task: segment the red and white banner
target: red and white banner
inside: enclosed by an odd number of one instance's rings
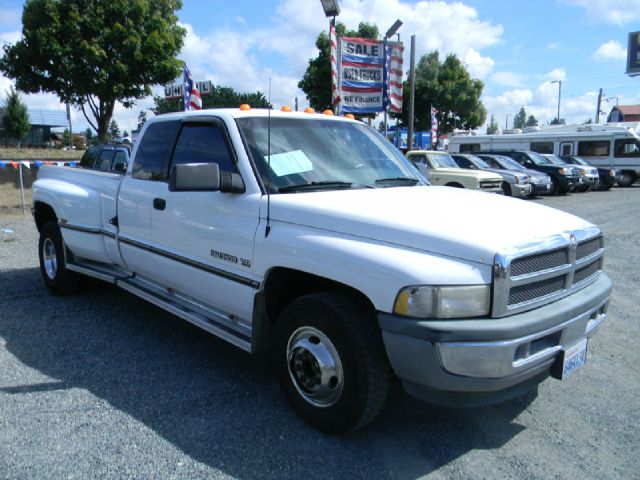
[[[402,43],[397,42],[387,43],[386,59],[387,75],[386,81],[387,83],[388,106],[391,112],[402,113],[403,95],[403,54],[404,48]]]
[[[340,49],[340,80],[339,87],[342,99],[342,111],[360,114],[374,113],[383,111],[384,59],[383,43],[379,41],[360,38],[341,37],[339,45]]]
[[[338,52],[337,45],[338,41],[336,36],[335,27],[332,22],[330,29],[330,49],[331,71],[331,81],[332,97],[331,104],[335,107],[341,100],[339,89],[339,82],[338,63],[337,56]]]

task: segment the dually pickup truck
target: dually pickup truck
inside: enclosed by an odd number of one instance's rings
[[[605,319],[612,285],[602,268],[604,248],[602,231],[587,221],[553,209],[489,193],[429,185],[405,157],[373,129],[357,121],[327,115],[257,110],[248,107],[161,115],[147,121],[125,173],[46,166],[33,186],[33,211],[38,230],[40,266],[44,282],[54,295],[74,292],[85,274],[114,284],[250,352],[271,352],[284,393],[298,415],[321,431],[337,434],[352,431],[372,421],[384,406],[392,374],[398,377],[409,394],[437,404],[460,406],[496,403],[533,389],[549,375],[564,379],[585,363],[588,340]]]

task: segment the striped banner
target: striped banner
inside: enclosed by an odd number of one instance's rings
[[[341,101],[340,91],[339,91],[337,51],[337,40],[334,23],[331,23],[330,30],[330,49],[331,71],[332,106],[336,107]]]
[[[8,167],[11,167],[16,170],[21,166],[25,167],[26,169],[30,170],[32,166],[36,168],[39,168],[43,166],[62,166],[77,167],[79,161],[60,161],[38,160],[0,160],[0,169],[4,169]]]
[[[391,42],[386,44],[385,53],[385,108],[395,113],[401,113],[403,101],[403,54],[404,48],[402,42]]]
[[[339,72],[339,88],[341,93],[342,107],[343,112],[363,114],[381,112],[384,108],[383,98],[384,94],[384,65],[385,59],[382,42],[368,39],[344,37],[339,42],[340,53]]]

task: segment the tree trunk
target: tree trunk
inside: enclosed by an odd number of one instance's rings
[[[96,118],[98,129],[97,133],[100,141],[109,141],[108,128],[112,118],[115,104],[115,100],[104,101],[100,98],[100,116]]]

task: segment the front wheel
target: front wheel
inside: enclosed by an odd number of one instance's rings
[[[274,350],[275,364],[284,394],[298,415],[309,424],[320,431],[331,434],[343,434],[360,428],[371,422],[383,408],[388,393],[390,368],[385,354],[381,336],[374,317],[347,296],[329,293],[317,293],[303,296],[295,300],[284,309],[278,320]]]
[[[56,221],[50,221],[45,223],[40,232],[39,247],[39,257],[41,273],[45,284],[54,295],[63,295],[75,292],[79,287],[79,278],[78,274],[67,269],[66,264],[64,250],[65,247],[59,227]]]
[[[635,182],[636,178],[632,173],[628,172],[622,172],[621,177],[618,183],[619,186],[625,188],[629,187]]]

